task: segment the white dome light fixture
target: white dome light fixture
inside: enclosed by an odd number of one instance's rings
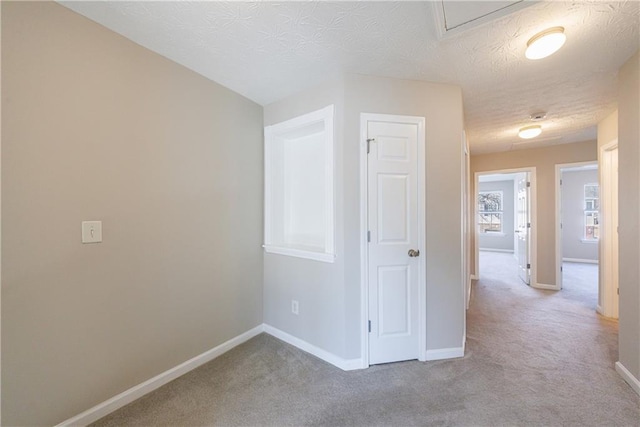
[[[526,57],[533,60],[540,59],[547,57],[559,50],[564,44],[566,40],[566,36],[564,33],[564,27],[557,26],[547,29],[533,36],[527,43],[527,48],[525,54]]]
[[[523,139],[530,139],[536,137],[541,134],[542,130],[540,125],[530,125],[532,126],[527,126],[520,129],[518,133],[518,136]]]

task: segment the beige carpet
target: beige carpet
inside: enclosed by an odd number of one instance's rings
[[[513,255],[482,253],[482,279],[474,285],[472,305],[468,313],[468,336],[466,357],[456,360],[421,363],[416,361],[376,366],[360,371],[344,372],[286,344],[263,334],[103,419],[95,424],[101,426],[167,425],[176,426],[340,425],[359,426],[379,425],[398,426],[429,425],[490,426],[503,425],[640,426],[640,399],[613,369],[617,354],[617,323],[600,317],[594,312],[595,302],[581,283],[572,282],[572,274],[565,274],[565,288],[561,293],[532,289],[517,280]]]

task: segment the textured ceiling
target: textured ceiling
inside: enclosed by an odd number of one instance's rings
[[[263,105],[268,104],[345,72],[458,84],[463,91],[467,132],[473,154],[577,141],[595,138],[595,124],[616,107],[616,71],[639,48],[640,3],[636,1],[602,2],[537,2],[490,22],[440,37],[443,32],[437,25],[437,2],[183,2],[136,2],[105,1],[99,2],[61,2],[66,6],[142,45],[207,77]],[[564,26],[568,38],[564,47],[553,56],[537,61],[529,61],[523,56],[527,40],[536,33],[551,26]],[[548,111],[541,137],[523,145],[516,135],[519,128],[529,124],[528,115],[537,111]]]

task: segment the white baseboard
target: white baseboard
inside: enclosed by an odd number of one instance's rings
[[[616,370],[622,377],[639,396],[640,394],[640,380],[634,377],[632,373],[629,371],[618,361],[615,365]]]
[[[536,284],[532,284],[532,287],[539,289],[548,290],[558,290],[556,286],[554,285],[547,284],[541,283],[534,283]]]
[[[592,264],[599,264],[599,261],[597,260],[588,259],[568,258],[563,258],[562,261],[565,262],[585,263]]]
[[[490,252],[509,253],[514,253],[514,250],[505,249],[491,248],[479,248],[479,251],[486,252]]]
[[[335,366],[345,371],[361,369],[366,368],[363,363],[362,359],[344,359],[334,354],[313,345],[301,339],[287,333],[268,324],[263,324],[264,332],[273,336],[299,349],[317,357],[322,360]]]
[[[432,350],[427,350],[427,355],[426,357],[427,361],[433,361],[447,359],[459,358],[464,357],[464,343],[462,347],[452,348],[448,348]]]
[[[65,426],[86,426],[143,396],[198,367],[214,359],[235,347],[243,343],[256,336],[264,331],[263,324],[256,327],[180,364],[144,382],[133,387],[57,425],[57,427]]]
[[[356,370],[365,369],[369,367],[368,365],[365,366],[363,361],[361,360],[363,359],[342,359],[343,361],[341,366],[337,366],[341,369],[345,371],[349,371]]]

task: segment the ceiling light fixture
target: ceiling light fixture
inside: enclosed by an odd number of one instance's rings
[[[527,47],[525,55],[528,59],[542,59],[554,53],[564,45],[566,38],[563,27],[552,27],[534,35],[527,43]]]
[[[530,125],[532,126],[527,126],[520,129],[518,133],[518,136],[523,139],[530,139],[536,137],[541,134],[542,130],[540,125]]]

